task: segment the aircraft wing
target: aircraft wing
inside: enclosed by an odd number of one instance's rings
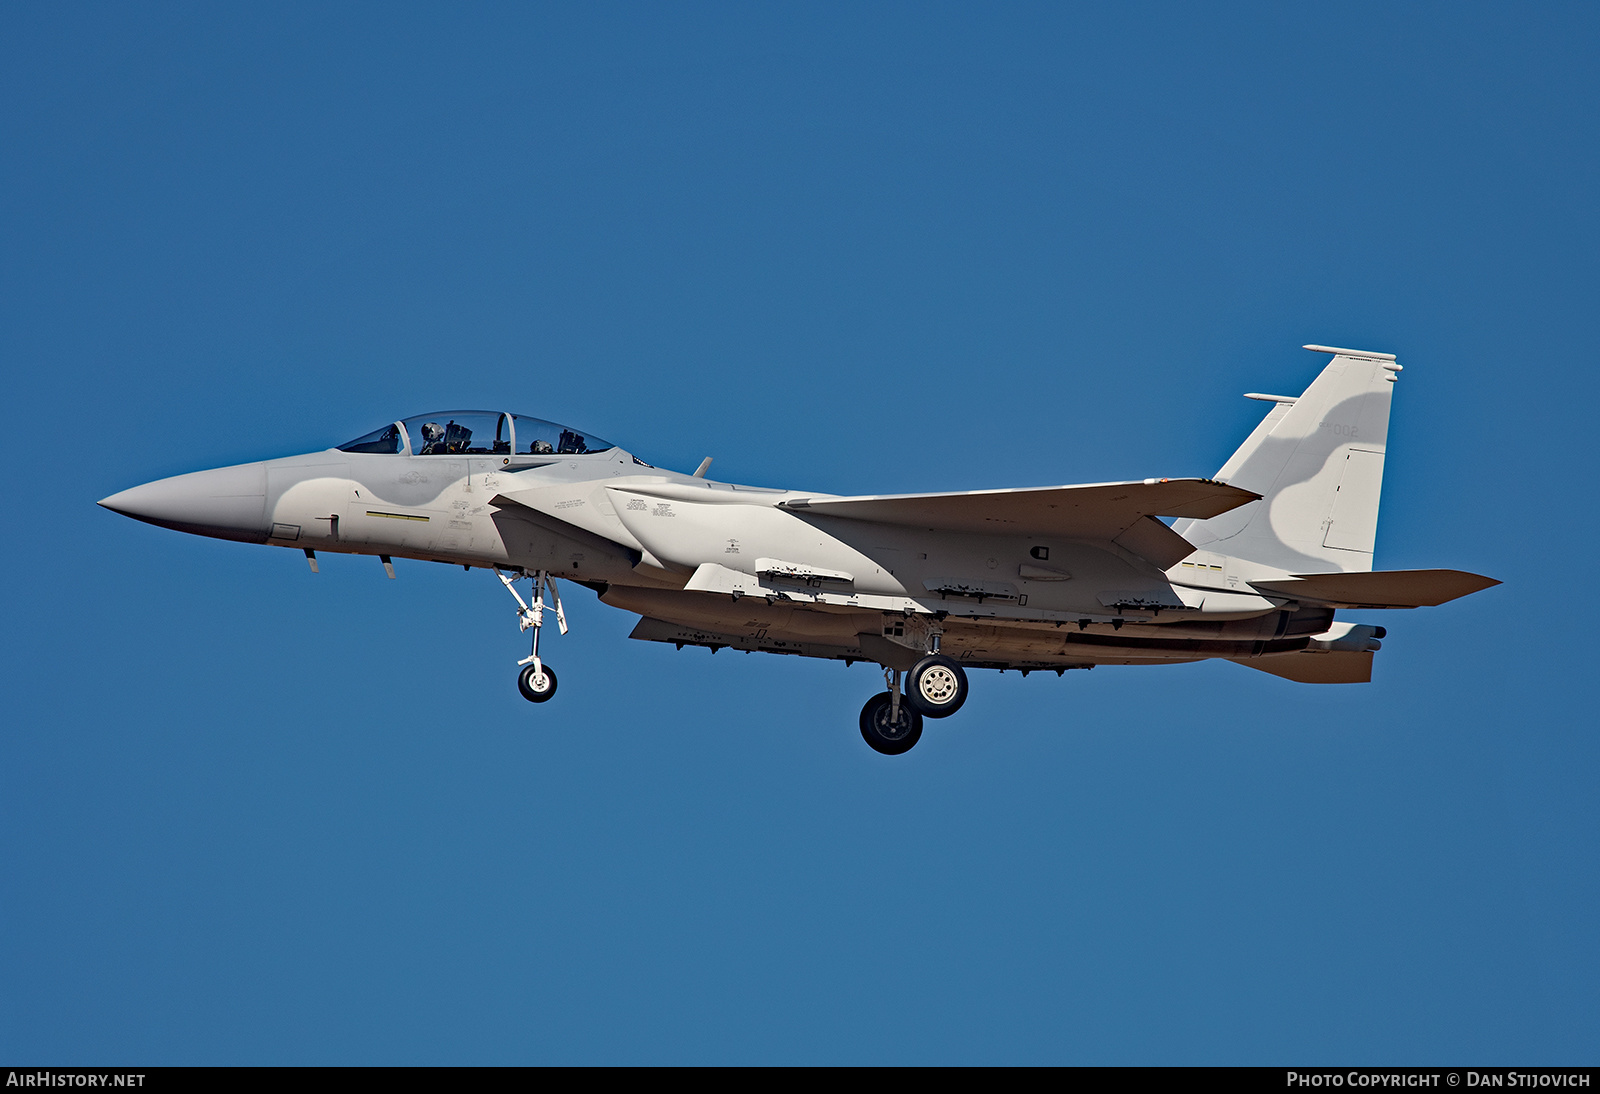
[[[1410,608],[1438,605],[1501,583],[1485,576],[1447,569],[1351,572],[1293,575],[1286,579],[1251,582],[1252,587],[1269,594],[1344,608]]]
[[[1069,539],[1115,542],[1164,570],[1193,552],[1194,546],[1156,518],[1162,516],[1207,519],[1259,499],[1260,495],[1208,479],[1149,479],[1137,482],[923,494],[791,499],[779,507],[803,513],[958,532],[1035,535]]]

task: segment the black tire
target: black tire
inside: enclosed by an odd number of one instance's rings
[[[915,711],[928,718],[943,718],[953,715],[962,707],[968,695],[968,682],[963,668],[952,658],[938,654],[931,654],[918,661],[906,676],[905,699]]]
[[[860,729],[865,742],[877,752],[887,755],[898,755],[909,751],[920,738],[923,726],[922,716],[906,704],[903,696],[900,706],[900,717],[897,724],[890,725],[889,718],[891,704],[889,692],[885,692],[871,697],[863,708],[860,717]]]
[[[538,703],[546,702],[555,694],[558,684],[556,676],[552,668],[547,663],[541,665],[543,678],[539,683],[546,685],[541,689],[535,685],[534,674],[535,667],[532,663],[524,667],[518,675],[518,688],[523,697],[531,702]]]

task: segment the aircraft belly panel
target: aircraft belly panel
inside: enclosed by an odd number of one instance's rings
[[[634,636],[686,644],[712,645],[831,658],[856,658],[908,669],[925,651],[885,636],[885,623],[905,619],[900,613],[818,607],[747,596],[737,600],[721,594],[611,587],[600,597],[603,602],[676,629],[669,638],[651,631]],[[1214,658],[1247,659],[1271,653],[1289,653],[1307,648],[1306,635],[1277,636],[1279,622],[1276,618],[1192,626],[1127,625],[1119,630],[1102,622],[1087,628],[975,622],[952,617],[940,621],[942,652],[974,667],[1067,667],[1097,664],[1175,663]]]
[[[763,635],[756,637],[744,637],[646,617],[640,619],[629,636],[635,639],[674,643],[679,646],[692,645],[709,647],[714,651],[729,647],[745,651],[795,655],[826,659],[863,660],[859,650],[852,647]]]
[[[941,651],[966,663],[1031,664],[1165,662],[1192,661],[1213,657],[1248,656],[1257,643],[1193,638],[1144,638],[1064,629],[1057,631],[1026,631],[1004,627],[960,626],[946,628]],[[1298,639],[1296,648],[1304,647],[1305,639]]]
[[[755,596],[735,601],[723,595],[686,593],[665,590],[612,586],[600,598],[602,602],[641,615],[722,634],[752,638],[770,635],[855,648],[863,617],[870,620],[869,627],[877,627],[881,614],[807,610],[782,602],[771,604]]]

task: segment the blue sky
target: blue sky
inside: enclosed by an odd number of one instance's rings
[[[11,4],[0,20],[0,364],[8,413],[0,773],[0,1057],[39,1063],[894,1062],[1593,1063],[1600,1020],[1600,808],[1586,588],[1594,437],[1600,15],[1588,5],[861,5],[279,6]],[[872,669],[628,642],[630,618],[572,590],[573,633],[550,646],[561,695],[534,709],[512,684],[522,644],[505,594],[487,573],[334,556],[314,578],[298,553],[183,537],[98,510],[95,498],[168,474],[327,447],[401,416],[454,405],[503,408],[574,424],[682,471],[711,454],[723,479],[849,493],[1030,485],[1213,473],[1262,412],[1242,391],[1298,392],[1320,365],[1306,341],[1400,354],[1377,564],[1474,569],[1506,584],[1440,609],[1372,617],[1390,628],[1371,686],[1317,689],[1220,663],[1054,675],[978,674],[966,709],[899,760],[867,751],[853,723],[878,682]]]

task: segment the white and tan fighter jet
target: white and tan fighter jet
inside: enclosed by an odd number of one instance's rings
[[[1433,606],[1499,583],[1456,570],[1374,571],[1372,565],[1392,391],[1401,367],[1390,354],[1309,346],[1334,358],[1300,396],[1248,394],[1272,409],[1215,477],[909,495],[839,496],[729,484],[707,479],[708,459],[691,475],[658,469],[594,435],[509,412],[446,411],[397,421],[332,450],[172,477],[123,491],[98,504],[137,519],[191,533],[302,550],[316,571],[316,551],[376,555],[392,577],[394,556],[493,570],[515,600],[519,624],[533,639],[517,680],[523,696],[539,704],[556,693],[556,675],[540,654],[539,637],[550,614],[567,631],[558,578],[594,589],[602,602],[641,616],[631,637],[662,642],[875,663],[885,670],[887,689],[869,699],[860,716],[861,735],[879,753],[902,754],[919,740],[924,719],[954,715],[968,696],[967,669],[1055,670],[1223,659],[1305,684],[1368,682],[1384,627],[1335,619],[1337,611]]]

